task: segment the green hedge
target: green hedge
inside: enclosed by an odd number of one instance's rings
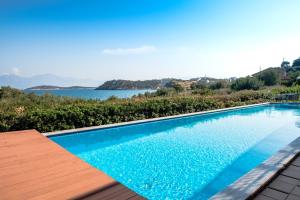
[[[84,100],[56,97],[49,95],[40,97],[35,95],[21,93],[11,96],[8,95],[0,97],[0,131],[7,131],[29,129],[36,129],[43,132],[99,125],[136,120],[158,117],[208,110],[268,101],[273,97],[269,94],[263,93],[256,91],[244,91],[225,95],[204,96],[198,95],[182,95],[167,97],[138,97],[131,99],[119,100],[121,99],[114,99],[106,101]]]
[[[275,94],[282,94],[291,93],[295,93],[300,94],[300,86],[298,85],[291,87],[284,87],[276,88],[272,89],[272,92]]]

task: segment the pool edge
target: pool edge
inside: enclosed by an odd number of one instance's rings
[[[133,121],[116,123],[104,125],[95,126],[79,128],[50,132],[42,133],[43,135],[47,137],[63,135],[70,134],[75,134],[81,132],[88,131],[105,129],[109,128],[120,127],[130,125],[140,124],[150,122],[160,121],[164,120],[173,119],[184,117],[187,117],[197,115],[201,115],[213,113],[216,113],[224,111],[228,111],[237,109],[241,109],[259,106],[271,104],[274,104],[270,102],[263,102],[265,103],[252,104],[240,106],[236,106],[227,108],[216,109],[205,111],[195,112],[183,114],[175,115],[170,116],[153,118],[140,120],[135,120]]]
[[[210,200],[232,200],[234,199],[245,200],[253,197],[262,189],[287,166],[300,154],[300,136],[290,143],[285,147],[280,150],[265,161],[252,170],[241,177],[233,183],[228,186],[223,190],[211,197]]]

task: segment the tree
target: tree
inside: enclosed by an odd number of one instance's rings
[[[295,84],[298,85],[300,85],[300,77],[299,75],[296,79],[296,80]]]
[[[282,80],[282,84],[289,87],[293,85],[296,81],[298,76],[300,76],[300,71],[291,71],[289,72],[288,73],[286,79]]]
[[[183,86],[178,83],[179,82],[173,81],[171,81],[165,85],[165,87],[172,88],[174,88],[176,92],[180,92],[184,91],[184,90]]]
[[[154,97],[155,95],[158,96],[167,96],[171,94],[174,90],[170,88],[160,88],[162,89],[158,89],[154,94],[153,92]]]
[[[293,63],[292,67],[300,67],[300,56],[299,58],[293,61]]]
[[[190,84],[192,85],[190,86],[192,90],[201,89],[207,89],[207,85],[199,82],[195,82],[197,83]]]
[[[278,74],[273,71],[269,70],[270,71],[264,71],[261,75],[260,73],[259,79],[264,82],[264,85],[269,86],[275,85],[278,84],[279,77]]]
[[[290,62],[286,61],[283,61],[281,64],[281,68],[284,68],[285,69],[290,67]]]
[[[236,79],[232,84],[231,87],[231,89],[236,90],[258,90],[263,84],[264,83],[256,78],[252,77],[248,77]]]
[[[214,83],[212,83],[209,87],[210,89],[215,90],[223,88],[226,88],[228,85],[229,84],[225,81],[218,81]]]

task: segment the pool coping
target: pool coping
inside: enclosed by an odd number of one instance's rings
[[[233,183],[228,186],[223,190],[211,197],[210,200],[234,200],[232,199],[246,200],[251,198],[255,196],[261,190],[275,177],[293,161],[300,153],[300,136],[287,145],[287,146],[280,150],[265,161],[252,170],[241,177]]]
[[[182,114],[163,117],[152,118],[148,119],[136,120],[127,122],[123,122],[110,124],[95,126],[79,128],[64,130],[51,132],[41,133],[45,136],[48,137],[61,135],[74,134],[87,131],[98,130],[112,128],[125,126],[145,123],[152,122],[167,120],[188,117],[198,115],[202,115],[215,113],[227,111],[242,109],[259,106],[271,104],[274,104],[269,102],[263,102],[265,103],[251,104],[247,105],[230,107],[226,108],[216,109],[205,111],[195,112]]]

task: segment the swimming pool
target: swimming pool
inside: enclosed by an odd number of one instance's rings
[[[179,118],[125,126],[81,132],[74,134],[61,135],[49,137],[54,141],[69,151],[146,198],[153,199],[207,199],[218,192],[261,163],[277,151],[285,146],[293,140],[300,136],[300,104],[269,104],[254,107]]]

